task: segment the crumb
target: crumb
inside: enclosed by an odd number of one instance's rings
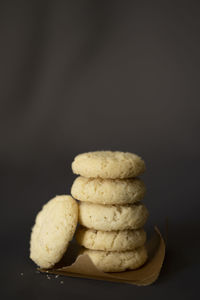
[[[56,275],[55,278],[58,278],[59,276],[60,275]]]
[[[25,274],[23,272],[19,274],[22,276]]]
[[[50,280],[52,278],[48,275],[47,274],[47,279]]]
[[[63,284],[63,281],[60,281],[60,284]]]

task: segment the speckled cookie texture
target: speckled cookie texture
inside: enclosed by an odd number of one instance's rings
[[[50,268],[61,259],[67,248],[69,242],[72,238],[74,234],[77,225],[78,217],[78,205],[76,201],[70,196],[66,195],[60,195],[62,196],[57,196],[44,205],[42,209],[38,214],[36,218],[35,224],[32,229],[30,244],[30,257],[36,264],[42,268]]]
[[[144,183],[139,179],[110,179],[92,178],[88,178],[80,176],[75,179],[75,180],[72,186],[71,191],[72,196],[77,199],[81,201],[103,204],[121,204],[121,205],[125,204],[134,203],[141,200],[144,196],[146,191]]]
[[[132,153],[127,152],[113,151],[94,151],[96,152],[91,152],[80,154],[76,156],[72,164],[72,169],[74,173],[80,175],[84,177],[90,177],[94,178],[98,177],[106,179],[106,178],[113,179],[119,179],[136,177],[141,174],[145,171],[145,164],[143,160],[137,155]]]
[[[113,251],[126,251],[135,249],[144,245],[146,241],[146,232],[142,229],[134,230],[112,231],[101,231],[79,227],[76,233],[76,239],[78,243],[86,248],[94,250]]]
[[[81,250],[81,254],[87,254],[91,259],[95,266],[100,270],[104,272],[119,272],[124,271],[128,269],[136,269],[140,267],[146,262],[147,258],[147,252],[145,246],[141,247],[131,251],[118,252],[96,251],[98,250],[83,249]]]
[[[79,223],[85,227],[97,230],[106,231],[113,231],[131,229],[137,229],[143,227],[147,219],[148,215],[148,211],[146,207],[142,204],[122,205],[124,206],[114,205],[107,205],[95,204],[87,202],[79,202]]]

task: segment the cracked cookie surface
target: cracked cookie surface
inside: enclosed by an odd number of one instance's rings
[[[32,229],[31,237],[30,242],[30,258],[39,266],[43,268],[50,268],[61,259],[67,248],[69,242],[73,237],[77,225],[78,217],[78,205],[76,201],[70,196],[66,195],[60,195],[62,196],[57,196],[45,204],[40,212],[36,216],[35,224]]]
[[[147,258],[147,251],[145,247],[146,246],[143,246],[131,251],[117,252],[100,251],[96,250],[84,249],[81,250],[80,254],[87,254],[91,259],[95,266],[100,270],[104,272],[119,272],[124,271],[128,269],[132,270],[140,267],[146,262]]]
[[[75,174],[80,175],[84,177],[90,177],[94,178],[101,177],[99,178],[119,179],[136,177],[145,172],[145,164],[141,157],[135,154],[127,152],[113,151],[95,151],[93,152],[84,153],[77,155],[72,163],[72,169]]]
[[[113,231],[131,229],[137,229],[143,227],[147,219],[148,215],[148,211],[146,207],[141,203],[137,204],[123,205],[124,206],[116,205],[107,205],[95,204],[87,202],[79,202],[79,223],[85,227],[97,230],[106,231]]]
[[[85,227],[79,227],[76,233],[76,239],[78,243],[88,249],[96,250],[111,251],[126,251],[135,249],[144,245],[146,241],[146,233],[143,229],[133,230],[111,231],[102,231],[84,228]]]
[[[75,179],[71,189],[71,193],[74,198],[78,200],[83,201],[94,203],[105,204],[118,204],[120,205],[134,203],[141,200],[144,197],[146,189],[144,184],[141,180],[137,178],[133,179],[110,179],[92,178],[88,178],[80,176]]]

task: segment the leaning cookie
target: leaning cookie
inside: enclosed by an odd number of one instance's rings
[[[111,252],[92,250],[86,249],[82,249],[81,253],[79,254],[87,254],[91,259],[95,266],[100,270],[104,272],[119,272],[124,271],[128,269],[132,270],[140,267],[146,262],[147,258],[147,252],[145,246],[141,247],[131,251],[117,252]]]
[[[116,251],[120,252],[123,251],[127,251],[135,249],[144,245],[146,241],[146,233],[143,229],[133,230],[111,231],[99,231],[82,227],[79,227],[76,233],[76,239],[78,243],[88,249],[96,250],[111,251]]]
[[[136,177],[141,174],[145,171],[145,164],[143,160],[137,155],[132,153],[127,152],[111,151],[97,151],[95,152],[91,152],[80,154],[76,156],[72,164],[72,169],[74,173],[80,175],[84,177],[92,177],[97,178],[95,177],[114,179],[120,178],[119,179]]]
[[[131,229],[137,229],[143,227],[147,219],[148,215],[148,211],[146,207],[142,204],[122,205],[124,206],[114,205],[107,205],[95,204],[87,202],[79,202],[79,223],[85,227],[97,230],[106,231],[113,231]]]
[[[121,205],[125,204],[134,203],[140,200],[144,197],[146,189],[144,183],[139,179],[110,179],[92,178],[88,178],[80,176],[75,179],[75,180],[72,186],[71,191],[72,196],[77,200],[95,203],[104,204],[121,204]]]
[[[78,217],[78,206],[76,201],[70,196],[64,195],[60,196],[57,196],[44,205],[42,209],[38,214],[36,218],[35,224],[32,229],[31,237],[30,242],[30,258],[39,266],[43,268],[49,268],[53,267],[55,263],[59,262],[66,250],[69,242],[72,238],[74,234],[77,225]]]

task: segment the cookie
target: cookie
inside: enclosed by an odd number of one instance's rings
[[[107,205],[95,204],[87,202],[79,202],[79,223],[85,227],[97,230],[106,231],[113,231],[131,229],[137,229],[143,227],[146,221],[148,216],[148,212],[146,208],[143,204],[136,204],[119,206],[115,205]]]
[[[72,186],[71,191],[72,196],[77,199],[81,201],[85,201],[94,203],[105,204],[125,204],[134,203],[140,200],[144,197],[146,189],[144,183],[139,179],[110,179],[92,178],[88,178],[79,176],[75,180]]]
[[[31,237],[30,242],[30,257],[36,264],[42,268],[50,268],[61,259],[67,248],[69,242],[73,237],[77,225],[78,217],[78,205],[76,201],[70,196],[66,195],[57,196],[44,205],[42,209],[38,214],[36,218],[35,224],[32,229]]]
[[[127,152],[111,151],[98,151],[94,152],[90,152],[77,155],[72,164],[72,169],[74,173],[86,177],[91,177],[95,178],[98,177],[106,179],[107,178],[111,179],[115,179],[119,178],[119,179],[136,177],[141,174],[145,171],[145,164],[143,160],[137,155],[132,153]]]
[[[113,251],[118,251],[118,252],[131,250],[135,249],[144,245],[146,241],[146,233],[143,229],[133,230],[111,231],[99,231],[82,227],[79,227],[76,233],[76,239],[78,243],[86,248],[94,250]]]
[[[81,254],[87,254],[91,259],[95,266],[100,270],[104,272],[119,272],[124,271],[128,269],[132,270],[140,267],[146,262],[147,258],[147,252],[145,246],[141,247],[131,251],[117,252],[100,251],[96,250],[84,249],[81,250]]]

